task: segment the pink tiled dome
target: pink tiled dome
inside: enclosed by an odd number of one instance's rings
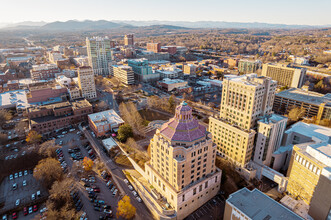
[[[178,141],[191,142],[206,136],[206,128],[198,123],[198,122],[192,115],[192,107],[188,106],[186,102],[182,102],[179,106],[176,107],[176,111],[175,116],[166,123],[161,127],[160,132],[162,134],[166,137],[171,141]]]

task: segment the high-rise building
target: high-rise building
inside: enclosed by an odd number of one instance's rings
[[[135,79],[140,82],[156,81],[159,80],[161,74],[153,71],[151,66],[149,66],[148,61],[147,59],[143,58],[140,59],[132,59],[128,60],[128,64],[133,70],[135,74]]]
[[[254,155],[254,161],[262,165],[262,164],[273,168],[274,163],[274,159],[272,156],[273,153],[279,149],[287,123],[287,118],[276,114],[272,114],[270,115],[266,115],[261,119],[256,123],[258,123],[257,136]]]
[[[288,180],[287,191],[294,196],[302,199],[308,204],[310,204],[314,194],[322,173],[325,173],[327,178],[330,178],[331,164],[331,129],[321,126],[299,122],[292,126],[291,130],[286,137],[290,142],[295,144],[293,150],[287,174]],[[325,191],[324,193],[331,196],[331,191]],[[330,204],[329,202],[328,213],[330,210]],[[316,196],[317,202],[318,202],[317,194]]]
[[[123,83],[127,85],[133,85],[135,82],[134,75],[134,71],[133,73],[132,67],[128,66],[120,65],[122,66],[113,65],[112,68],[113,75]]]
[[[277,82],[267,77],[259,77],[255,74],[248,74],[246,75],[228,78],[223,81],[222,97],[220,113],[220,118],[210,117],[209,130],[213,136],[213,140],[218,146],[218,152],[222,155],[231,159],[241,166],[243,166],[249,162],[252,157],[254,145],[254,139],[256,131],[252,130],[257,127],[257,122],[260,117],[271,113],[272,106],[276,88]]]
[[[238,71],[241,73],[247,74],[252,73],[256,73],[257,71],[257,70],[261,69],[262,66],[262,62],[257,60],[258,61],[241,60],[238,63]]]
[[[97,97],[95,84],[93,71],[91,67],[86,67],[86,66],[84,67],[79,67],[78,70],[78,84],[82,94],[82,97],[88,99],[92,99]]]
[[[301,88],[304,82],[304,80],[306,72],[306,68],[293,67],[289,66],[272,64],[263,64],[262,71],[262,76],[270,77],[278,82],[278,84],[289,87],[300,88]]]
[[[257,189],[251,191],[246,188],[243,188],[233,193],[232,193],[226,201],[225,209],[224,214],[224,220],[267,220],[271,219],[284,220],[303,220],[303,218],[293,212],[284,206],[274,200]]]
[[[113,43],[108,37],[103,38],[101,37],[93,37],[91,38],[86,38],[87,51],[88,55],[89,66],[91,66],[95,75],[99,75],[108,76],[109,74],[108,63],[111,62],[112,58],[111,54],[111,50]]]
[[[161,52],[161,44],[159,43],[147,43],[147,50],[149,51],[153,51],[151,52],[157,53]]]
[[[183,219],[217,194],[221,183],[221,172],[215,165],[216,149],[216,145],[212,143],[211,134],[207,132],[205,127],[198,122],[192,115],[192,108],[188,106],[184,101],[176,109],[175,116],[162,126],[156,133],[150,143],[151,149],[151,160],[145,164],[145,175],[151,185],[176,212],[176,219]]]
[[[132,34],[128,34],[124,36],[124,45],[129,46],[134,46],[134,35]]]

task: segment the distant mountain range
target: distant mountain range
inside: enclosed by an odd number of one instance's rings
[[[331,25],[323,26],[299,25],[274,24],[266,23],[262,23],[256,22],[252,23],[216,21],[198,21],[194,22],[182,21],[136,21],[128,20],[122,21],[116,20],[112,21],[100,20],[96,21],[88,20],[82,21],[72,20],[61,22],[59,21],[48,23],[42,21],[40,22],[33,22],[29,21],[17,23],[8,24],[0,23],[0,29],[5,30],[13,30],[30,29],[56,31],[66,31],[89,30],[99,30],[121,28],[140,28],[142,27],[154,29],[178,29],[201,28],[218,28],[223,29],[227,28],[248,29],[296,29],[319,28],[330,27]]]

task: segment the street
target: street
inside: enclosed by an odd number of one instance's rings
[[[85,129],[84,129],[80,126],[81,131],[83,131],[83,132],[98,156],[108,169],[109,172],[111,173],[112,177],[118,188],[120,193],[122,196],[127,195],[130,197],[132,205],[136,208],[136,214],[135,219],[148,220],[153,218],[152,214],[150,212],[144,203],[139,203],[128,188],[126,183],[123,181],[126,177],[122,171],[122,168],[117,166],[104,152],[102,149],[102,145],[100,144],[98,139],[94,138],[91,134],[89,130]]]

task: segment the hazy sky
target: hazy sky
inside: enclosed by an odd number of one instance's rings
[[[245,22],[262,22],[271,23],[294,24],[322,25],[331,24],[331,0],[225,0],[138,0],[38,0],[0,0],[0,23],[5,23],[27,21],[64,21],[72,19],[83,20],[87,19],[94,20],[104,19],[105,20],[148,20],[191,21],[212,21]]]

